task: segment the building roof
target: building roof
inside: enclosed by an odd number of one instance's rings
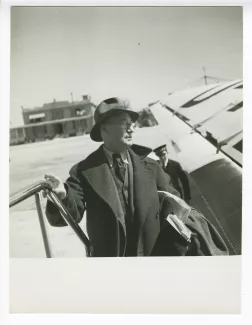
[[[87,115],[85,116],[77,117],[61,119],[48,121],[36,123],[32,123],[20,126],[18,126],[10,128],[10,130],[23,128],[27,128],[32,127],[46,125],[50,124],[54,124],[63,123],[71,121],[82,120],[87,119],[93,117],[92,115]]]
[[[23,113],[41,112],[42,111],[56,109],[71,107],[86,106],[84,105],[92,104],[90,105],[95,106],[93,103],[88,100],[80,100],[82,101],[75,102],[61,101],[57,101],[49,103],[45,103],[43,106],[39,107],[29,108],[25,108],[23,109]]]

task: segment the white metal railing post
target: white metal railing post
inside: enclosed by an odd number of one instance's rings
[[[36,193],[35,196],[35,201],[38,214],[39,221],[40,225],[41,231],[42,236],[45,250],[47,259],[48,258],[52,258],[51,248],[50,245],[49,238],[47,232],[46,226],[44,218],[44,214],[42,206],[41,201],[40,193]]]

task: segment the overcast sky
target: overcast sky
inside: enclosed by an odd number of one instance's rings
[[[109,8],[95,7],[89,8],[75,7],[13,7],[11,14],[11,126],[23,124],[21,113],[21,106],[28,107],[40,106],[54,100],[71,100],[70,93],[73,92],[74,101],[81,100],[81,95],[89,94],[96,105],[105,98],[119,96],[128,98],[135,109],[139,109],[147,105],[149,101],[161,98],[172,91],[186,87],[203,75],[202,66],[206,67],[207,74],[221,78],[233,80],[242,77],[242,7],[163,7],[143,8],[125,7]]]

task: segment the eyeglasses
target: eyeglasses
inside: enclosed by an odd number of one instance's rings
[[[135,123],[129,122],[131,123],[123,122],[118,124],[123,127],[124,130],[130,130],[128,129],[134,130],[136,127]]]
[[[132,122],[129,122],[123,121],[121,122],[110,122],[107,124],[113,125],[117,125],[122,127],[125,131],[128,130],[134,130],[136,128],[136,124]]]

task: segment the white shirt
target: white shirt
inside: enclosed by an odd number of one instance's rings
[[[165,162],[164,163],[164,168],[167,166],[169,159],[167,155]]]

